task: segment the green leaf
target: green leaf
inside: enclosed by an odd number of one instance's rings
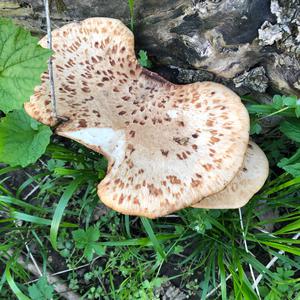
[[[6,113],[14,109],[20,109],[23,103],[28,101],[33,92],[36,85],[40,84],[40,74],[45,71],[47,66],[47,61],[51,54],[51,51],[43,48],[37,44],[38,40],[37,38],[31,36],[31,33],[13,24],[12,20],[4,19],[0,19],[0,102],[0,109]]]
[[[77,230],[72,232],[73,240],[75,241],[76,245],[77,248],[79,249],[83,249],[85,247],[86,243],[86,234],[84,230],[83,229],[79,229]]]
[[[104,247],[101,245],[97,243],[93,243],[93,248],[95,251],[97,255],[101,256],[105,254],[105,247]]]
[[[262,130],[262,128],[258,121],[257,120],[253,120],[253,122],[251,119],[250,134],[251,135],[256,134],[260,134]]]
[[[283,100],[281,96],[279,95],[274,95],[273,100],[273,107],[276,109],[281,109],[283,105]]]
[[[77,249],[84,249],[83,254],[87,259],[90,262],[93,258],[93,254],[95,253],[101,256],[105,254],[105,247],[99,243],[97,243],[97,242],[100,237],[100,233],[99,228],[95,227],[89,227],[86,231],[82,229],[78,229],[78,230],[72,232],[73,238],[75,242],[75,245]]]
[[[298,142],[300,142],[300,124],[299,120],[288,120],[290,121],[285,121],[280,125],[280,129],[282,133],[292,140]]]
[[[143,50],[140,50],[138,53],[139,56],[138,60],[139,64],[143,67],[150,68],[152,67],[152,64],[148,57],[147,52]]]
[[[34,284],[29,287],[28,290],[30,296],[32,300],[49,300],[53,298],[53,296],[54,288],[50,285],[48,283],[46,277],[40,277],[38,281]]]
[[[37,122],[32,120],[24,111],[20,110],[21,111],[15,111],[8,113],[6,117],[2,118],[0,122],[0,162],[6,163],[13,167],[19,165],[23,167],[35,162],[45,152],[46,148],[50,141],[51,132],[50,128]],[[35,122],[35,129],[32,128],[32,122]]]
[[[250,115],[251,114],[262,114],[264,115],[273,113],[275,111],[272,105],[262,104],[254,104],[252,105],[247,105],[247,109]]]
[[[91,261],[93,258],[93,246],[88,244],[87,244],[84,249],[84,256],[86,257],[88,261]]]
[[[100,237],[100,233],[98,228],[94,227],[89,227],[86,232],[87,237],[89,242],[90,242],[94,241],[92,242],[98,241],[99,237]]]
[[[297,178],[295,177],[300,177],[300,163],[297,163],[295,164],[282,167],[283,169],[294,177]]]
[[[290,174],[295,177],[299,177],[300,175],[300,149],[298,149],[296,153],[292,156],[289,158],[285,158],[281,159],[277,165],[279,167],[283,169]]]
[[[296,107],[297,103],[297,96],[282,96],[283,103],[284,105],[289,107],[292,108]]]
[[[297,103],[297,105],[295,109],[295,113],[297,118],[299,118],[300,116],[300,104]]]

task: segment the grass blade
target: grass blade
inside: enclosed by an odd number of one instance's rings
[[[279,230],[275,232],[275,234],[279,234],[290,233],[296,230],[298,232],[300,228],[300,217],[299,219],[285,226]]]
[[[50,241],[54,249],[57,250],[57,239],[58,231],[64,211],[70,199],[74,193],[79,187],[82,182],[84,181],[84,177],[80,177],[71,182],[62,195],[56,208],[54,214],[51,224],[50,233]]]
[[[128,0],[128,2],[130,13],[130,26],[132,32],[134,29],[134,0]]]
[[[12,211],[14,212],[11,212],[11,215],[14,219],[21,220],[32,223],[41,225],[45,225],[49,226],[52,224],[52,220],[47,219],[31,215],[16,211]],[[79,227],[75,224],[65,222],[60,225],[63,227],[73,227],[71,228]]]
[[[48,211],[47,210],[39,206],[35,206],[23,201],[10,196],[1,196],[0,194],[0,202],[2,203],[11,204],[22,207],[22,208],[31,210],[35,211],[44,212],[44,213]]]
[[[262,243],[269,246],[280,250],[286,252],[291,253],[295,255],[300,256],[300,248],[298,247],[294,247],[277,243],[273,242],[260,241]]]
[[[125,217],[125,229],[128,236],[130,238],[132,237],[130,231],[130,227],[129,216],[127,215],[125,215],[124,219]]]
[[[221,248],[219,248],[218,255],[218,262],[220,274],[221,284],[221,292],[222,300],[227,300],[226,279],[226,276],[224,264],[223,259],[224,261],[224,256],[223,249]]]
[[[15,282],[12,276],[11,277],[10,268],[10,264],[9,262],[6,266],[5,273],[6,280],[13,292],[19,300],[30,300],[30,298],[29,298],[24,294],[22,292],[18,287]]]
[[[163,259],[167,256],[166,255],[154,232],[150,223],[148,219],[144,217],[141,217],[141,221],[152,243],[154,248],[160,255]]]
[[[208,292],[210,278],[212,265],[212,262],[214,258],[215,251],[212,251],[210,255],[209,261],[207,266],[206,267],[202,289],[202,291],[201,300],[205,300],[206,296]]]
[[[128,239],[123,241],[103,242],[99,242],[98,244],[105,246],[113,247],[132,246],[142,246],[146,247],[151,246],[155,247],[151,239],[149,238],[139,238],[137,239]],[[156,236],[157,240],[161,242],[168,241],[171,239],[178,238],[179,236],[179,234],[162,234]]]

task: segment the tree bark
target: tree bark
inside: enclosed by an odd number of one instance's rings
[[[141,0],[135,2],[135,26],[136,46],[148,51],[151,59],[161,66],[165,66],[160,70],[165,76],[177,82],[185,83],[201,80],[213,80],[223,82],[242,93],[250,92],[271,93],[277,92],[300,95],[300,39],[299,0],[167,0],[163,1],[153,0]],[[51,16],[54,28],[75,20],[98,16],[118,18],[128,25],[130,21],[129,11],[127,0],[116,0],[112,1],[104,0],[63,0],[67,9],[63,12],[58,12],[54,4],[59,0],[53,1]],[[17,23],[22,24],[36,34],[45,34],[45,23],[43,1],[39,0],[16,1],[10,0],[0,0],[0,16],[6,16],[15,19]]]

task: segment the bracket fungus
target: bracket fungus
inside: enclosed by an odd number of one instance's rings
[[[212,209],[216,208],[221,209],[228,209],[239,208],[243,206],[252,198],[255,193],[261,189],[267,178],[269,173],[269,166],[267,158],[263,151],[252,141],[249,141],[248,147],[242,167],[232,181],[227,185],[225,189],[217,193],[207,197],[191,206],[197,208],[201,208]]]
[[[57,115],[67,119],[59,125],[51,112],[49,78],[47,73],[42,74],[42,84],[36,87],[34,94],[25,106],[27,113],[44,124],[57,126],[55,131],[58,135],[70,138],[103,155],[108,159],[109,165],[107,175],[98,185],[98,195],[103,203],[121,213],[155,218],[195,204],[204,198],[223,190],[231,181],[242,166],[249,139],[249,116],[239,97],[233,92],[222,85],[211,82],[205,82],[182,85],[172,84],[158,75],[143,68],[139,65],[135,56],[133,34],[121,21],[108,18],[91,18],[78,23],[71,23],[53,31],[52,35],[54,55],[53,60]],[[39,42],[41,46],[46,47],[47,41],[46,37]]]

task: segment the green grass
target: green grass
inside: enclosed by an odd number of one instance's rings
[[[185,293],[198,299],[206,299],[207,294],[220,284],[210,299],[259,299],[256,293],[251,287],[253,283],[249,271],[249,263],[253,267],[255,275],[263,274],[263,279],[258,286],[263,299],[295,297],[299,294],[299,285],[295,274],[300,265],[299,241],[290,238],[299,231],[300,223],[299,187],[300,180],[274,166],[274,171],[262,190],[242,210],[246,238],[251,255],[245,251],[238,210],[206,210],[189,208],[178,212],[175,216],[151,220],[120,215],[99,205],[95,187],[105,173],[107,164],[105,160],[74,142],[68,142],[69,146],[66,150],[59,141],[53,141],[42,160],[32,167],[23,170],[25,175],[24,180],[19,182],[19,186],[12,185],[9,181],[14,175],[15,168],[2,168],[1,175],[0,210],[2,214],[0,228],[0,256],[3,274],[0,286],[0,298],[27,299],[30,290],[37,290],[36,283],[27,283],[36,278],[16,262],[18,255],[30,259],[23,245],[28,244],[36,261],[51,273],[67,270],[63,277],[66,284],[79,294],[89,299],[156,299],[159,287],[170,283],[175,285]],[[99,256],[94,252],[91,263],[85,256],[82,248],[76,246],[72,233],[79,228],[88,228],[92,226],[100,232],[96,242],[106,251]],[[56,251],[61,268],[55,268],[48,258],[51,252]],[[279,259],[270,270],[266,266],[275,254]],[[267,225],[273,225],[272,235],[262,232]],[[38,186],[36,192],[27,198],[25,197],[34,186]],[[278,289],[277,294],[273,295],[274,286]],[[54,299],[60,298],[54,291]],[[100,215],[95,217],[97,210]]]
[[[243,97],[251,118],[251,132],[254,138],[267,154],[271,169],[270,176],[264,187],[242,210],[243,231],[238,210],[224,210],[184,209],[171,216],[152,220],[121,215],[100,204],[95,187],[105,177],[107,166],[106,159],[74,142],[53,136],[44,156],[26,168],[3,166],[0,172],[0,299],[58,299],[62,298],[47,281],[46,273],[58,275],[66,289],[71,290],[85,299],[137,299],[160,299],[160,293],[164,293],[168,286],[194,299],[250,299],[280,300],[285,299],[300,299],[299,271],[300,267],[300,240],[296,238],[300,228],[300,157],[299,153],[300,131],[300,105],[296,97],[276,95],[270,104],[262,105],[249,96]],[[150,68],[151,64],[146,51],[139,51],[139,61],[142,66]],[[273,116],[281,117],[280,122],[271,128],[264,128],[264,120]],[[134,31],[134,0],[129,3],[131,31]],[[253,279],[249,272],[253,268],[255,278],[262,277],[257,290],[253,288]],[[37,264],[42,276],[35,275],[27,267],[29,263],[37,274]],[[245,250],[244,238],[250,252]]]

